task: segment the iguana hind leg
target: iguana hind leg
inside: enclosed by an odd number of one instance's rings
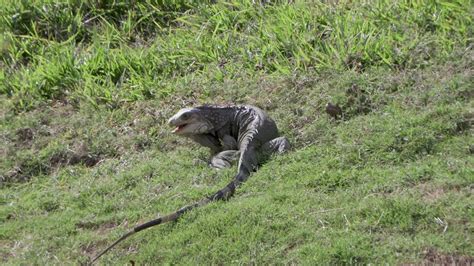
[[[275,154],[273,153],[279,154],[283,153],[289,150],[290,148],[290,144],[287,138],[285,137],[278,137],[276,138],[271,140],[262,145],[262,152],[268,155]]]
[[[276,138],[271,140],[265,143],[261,146],[261,148],[257,154],[257,156],[259,164],[262,164],[270,158],[272,154],[281,154],[289,150],[290,148],[290,144],[287,138],[285,137],[278,137]]]
[[[218,138],[217,137],[210,134],[196,134],[194,135],[190,135],[189,138],[190,138],[201,145],[205,147],[206,147],[210,148],[211,154],[215,154],[221,151],[222,147]]]

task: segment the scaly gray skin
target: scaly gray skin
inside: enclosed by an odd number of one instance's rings
[[[218,168],[230,167],[232,162],[238,159],[238,172],[232,181],[222,189],[211,195],[191,205],[186,206],[173,213],[150,221],[134,228],[94,258],[92,263],[120,242],[135,233],[156,225],[176,220],[186,212],[194,208],[205,205],[210,202],[230,198],[240,184],[247,180],[253,170],[254,172],[259,164],[272,153],[283,153],[291,147],[286,137],[280,137],[275,122],[260,109],[253,106],[243,105],[241,106],[203,106],[182,109],[168,120],[169,124],[176,127],[173,132],[178,135],[190,138],[204,146],[210,148],[211,154],[211,166]]]

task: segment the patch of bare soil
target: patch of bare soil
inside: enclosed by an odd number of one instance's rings
[[[81,221],[75,224],[76,228],[87,229],[96,231],[96,235],[103,235],[108,233],[106,232],[118,225],[113,222],[108,222],[101,224],[92,221],[84,220],[86,221]],[[84,257],[84,265],[90,265],[90,260],[93,256],[90,254],[94,254],[100,251],[102,246],[108,245],[108,241],[105,239],[98,241],[94,243],[88,243],[81,246],[81,253]]]
[[[51,165],[54,166],[67,165],[71,165],[82,164],[88,167],[92,167],[96,165],[101,159],[102,158],[98,155],[80,152],[70,151],[67,152],[57,153],[52,156],[50,160]]]
[[[88,167],[92,167],[99,163],[102,159],[101,155],[88,153],[83,151],[62,151],[57,153],[53,154],[49,160],[49,164],[32,164],[29,162],[23,162],[6,172],[7,173],[0,174],[0,182],[3,183],[26,182],[30,180],[31,177],[41,172],[44,173],[49,173],[53,171],[57,168],[63,166],[67,165],[71,165],[82,164]]]
[[[356,84],[352,84],[351,87],[346,90],[346,94],[347,100],[345,104],[344,104],[342,108],[345,112],[345,116],[349,117],[363,114],[367,114],[371,112],[374,108],[371,100],[370,95],[365,89],[361,88]]]
[[[474,258],[466,255],[448,254],[444,254],[437,251],[437,250],[433,248],[429,248],[423,252],[423,265],[460,265],[458,266],[466,265],[473,265],[474,263]]]
[[[463,133],[470,130],[473,127],[474,123],[474,112],[470,112],[472,113],[466,113],[460,120],[456,122],[456,132],[459,133]]]
[[[81,221],[75,224],[76,228],[90,229],[94,230],[97,235],[106,235],[112,229],[118,226],[123,226],[127,227],[129,221],[126,221],[119,225],[113,222],[107,222],[100,224],[90,221]],[[84,257],[84,264],[88,265],[90,264],[90,260],[94,257],[101,251],[110,244],[108,239],[101,239],[103,240],[94,241],[94,243],[89,243],[81,246],[81,252]],[[127,252],[131,252],[136,251],[136,246],[128,248]]]
[[[10,241],[5,240],[1,240],[0,243],[0,262],[7,262],[9,258],[14,256],[12,249],[13,249],[14,244]]]
[[[432,184],[428,183],[422,183],[417,186],[418,190],[422,192],[423,196],[423,200],[428,203],[432,203],[436,201],[444,196],[446,192],[442,187],[438,187]]]
[[[117,226],[117,224],[113,222],[109,222],[101,224],[91,221],[87,220],[85,221],[81,221],[75,224],[75,225],[77,228],[86,229],[90,229],[97,230],[100,232],[98,233],[103,233],[108,230]]]
[[[24,182],[28,181],[30,177],[26,175],[22,174],[22,171],[20,167],[15,167],[5,173],[0,175],[0,184],[3,184],[13,182]]]
[[[17,140],[20,142],[27,142],[32,140],[34,136],[33,130],[30,128],[21,128],[23,129],[18,129],[16,132]]]

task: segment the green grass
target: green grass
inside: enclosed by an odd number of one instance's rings
[[[165,121],[181,107],[206,103],[248,103],[265,108],[294,146],[290,153],[270,159],[226,202],[217,202],[184,215],[178,222],[147,230],[125,241],[100,260],[105,264],[123,264],[132,261],[142,264],[332,264],[472,263],[474,255],[472,240],[473,224],[474,144],[473,19],[474,9],[471,1],[333,1],[260,4],[242,1],[197,4],[192,1],[0,1],[0,135],[2,142],[0,149],[0,261],[5,264],[57,264],[85,262],[135,225],[173,211],[218,190],[232,178],[236,168],[217,172],[206,165],[207,150],[172,134]],[[345,115],[343,120],[333,120],[323,112],[327,101],[340,105]]]

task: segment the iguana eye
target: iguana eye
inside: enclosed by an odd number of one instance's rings
[[[186,113],[182,114],[181,118],[182,116],[182,119],[186,120],[189,119],[190,115],[189,113]]]

